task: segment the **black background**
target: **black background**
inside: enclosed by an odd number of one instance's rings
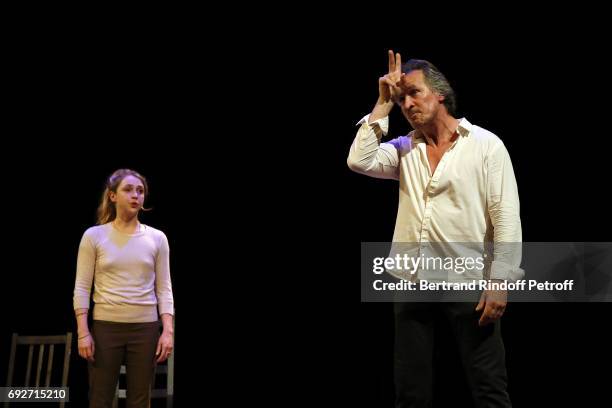
[[[176,406],[219,396],[229,405],[237,399],[382,407],[392,407],[392,304],[360,304],[358,276],[360,241],[390,241],[397,208],[397,183],[372,179],[350,172],[345,160],[356,130],[355,123],[372,108],[377,96],[377,78],[385,72],[388,47],[404,56],[429,59],[446,75],[457,93],[459,115],[499,135],[510,152],[519,186],[524,241],[608,241],[609,80],[604,37],[587,31],[578,37],[570,26],[551,31],[534,29],[517,35],[520,24],[494,31],[471,20],[456,19],[443,31],[410,26],[374,39],[374,30],[329,29],[329,21],[290,30],[288,22],[265,34],[249,27],[206,32],[178,24],[171,29],[114,31],[111,26],[94,34],[58,29],[44,33],[16,35],[8,59],[5,142],[2,151],[4,238],[3,330],[0,339],[0,367],[6,367],[11,333],[59,333],[74,329],[72,297],[77,246],[84,230],[95,222],[95,211],[105,177],[121,166],[137,169],[150,180],[152,211],[141,220],[163,230],[169,236],[177,314]],[[511,304],[503,321],[512,399],[515,406],[565,406],[608,399],[605,376],[597,374],[609,366],[609,304]],[[451,340],[444,338],[436,367],[436,398],[441,406],[469,406],[469,396]],[[71,393],[75,406],[85,406],[85,366],[73,348]],[[392,113],[390,138],[409,131],[398,112]],[[366,12],[348,26],[372,23]],[[240,34],[230,43],[219,43],[228,31]]]

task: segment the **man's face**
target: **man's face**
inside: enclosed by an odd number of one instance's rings
[[[424,75],[422,70],[414,70],[407,74],[403,75],[399,85],[400,92],[396,101],[399,104],[404,115],[414,129],[419,128],[429,123],[435,118],[444,98],[444,97],[430,90],[426,84]]]

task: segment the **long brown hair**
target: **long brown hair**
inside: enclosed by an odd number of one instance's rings
[[[107,179],[104,191],[102,195],[100,204],[97,210],[97,224],[104,224],[112,221],[117,217],[115,203],[112,202],[110,198],[110,193],[112,192],[116,193],[121,181],[128,176],[133,176],[141,180],[144,186],[145,200],[148,194],[148,185],[144,176],[133,170],[129,169],[118,169]],[[143,207],[142,210],[146,211],[150,210]]]

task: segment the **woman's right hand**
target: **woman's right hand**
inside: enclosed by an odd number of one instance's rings
[[[78,336],[80,337],[85,336],[78,340],[78,352],[80,356],[90,362],[94,362],[95,344],[92,336],[90,333],[86,335]]]

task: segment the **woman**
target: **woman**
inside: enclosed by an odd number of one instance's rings
[[[121,169],[114,172],[107,181],[98,212],[98,225],[87,229],[83,236],[79,247],[76,278],[73,301],[78,328],[78,345],[79,355],[88,360],[90,383],[90,408],[111,407],[122,362],[126,363],[127,393],[127,407],[148,407],[155,364],[166,360],[173,350],[173,324],[174,308],[169,266],[169,248],[167,238],[162,231],[140,223],[138,217],[148,191],[147,183],[144,177],[132,170]],[[92,282],[94,286],[94,302],[92,331],[88,326],[88,315]],[[159,335],[159,315],[162,321],[163,329]]]

